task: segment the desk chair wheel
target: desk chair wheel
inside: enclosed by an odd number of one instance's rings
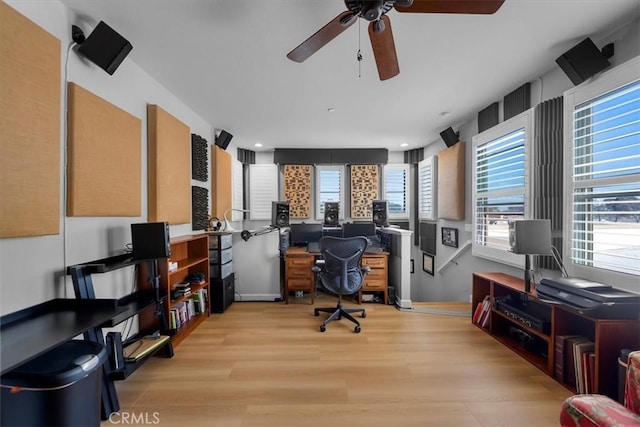
[[[360,333],[361,331],[361,327],[358,325],[356,325],[354,329],[355,334],[356,333]]]
[[[367,312],[363,311],[361,316],[362,318],[366,318],[366,313]]]
[[[323,332],[327,331],[326,330],[326,326],[325,325],[321,325],[320,327],[320,331]]]

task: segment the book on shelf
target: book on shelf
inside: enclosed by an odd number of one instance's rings
[[[585,336],[580,335],[572,338],[567,339],[565,351],[563,361],[564,359],[564,368],[565,372],[564,374],[565,382],[571,386],[577,388],[576,375],[575,350],[575,346],[581,342],[589,341],[589,338]]]
[[[571,338],[575,338],[580,335],[556,335],[554,343],[554,377],[558,380],[562,382],[566,382],[565,369],[565,354],[567,347],[567,340]]]
[[[480,326],[485,327],[488,325],[490,317],[491,307],[491,300],[490,296],[486,296],[483,301],[482,309],[478,323]]]
[[[476,307],[474,313],[472,317],[472,323],[477,324],[478,322],[478,320],[482,311],[483,303],[484,299],[483,301],[479,302]],[[486,296],[485,299],[487,298]]]
[[[584,367],[584,359],[583,355],[586,353],[593,352],[595,349],[595,343],[589,340],[574,343],[574,360],[576,373],[575,377],[576,383],[576,388],[577,392],[582,394],[586,393],[586,379],[587,375],[586,370]]]

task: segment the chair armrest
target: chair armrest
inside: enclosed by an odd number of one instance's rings
[[[311,269],[312,272],[317,273],[321,272],[323,270],[320,267],[316,266],[312,266]]]

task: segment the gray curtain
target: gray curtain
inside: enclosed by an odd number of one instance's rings
[[[561,253],[562,249],[562,216],[563,194],[563,97],[557,97],[541,103],[535,109],[534,171],[533,182],[534,188],[533,211],[535,219],[547,219],[551,220],[552,238],[552,243]],[[536,256],[538,268],[559,269],[551,256]]]

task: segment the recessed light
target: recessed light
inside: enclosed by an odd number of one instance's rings
[[[264,145],[261,143],[255,143],[254,146],[257,147],[261,147]]]
[[[335,108],[331,107],[326,110],[330,113],[334,113],[335,112]]]
[[[399,145],[402,147],[406,147],[410,144],[406,143],[403,143]]]

